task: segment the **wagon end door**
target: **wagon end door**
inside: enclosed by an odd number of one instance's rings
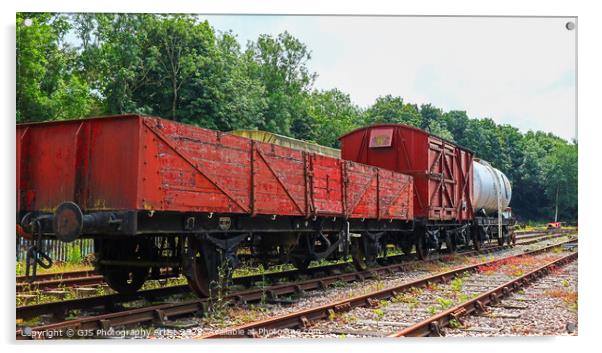
[[[450,220],[457,219],[458,193],[457,194],[458,176],[458,170],[456,162],[456,146],[446,141],[434,136],[429,136],[428,162],[427,179],[428,177],[429,219],[442,220]]]

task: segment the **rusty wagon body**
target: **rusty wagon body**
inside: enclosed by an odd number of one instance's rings
[[[133,286],[124,284],[156,267],[171,267],[196,280],[196,286],[215,275],[213,269],[225,260],[236,262],[235,250],[241,243],[249,243],[249,249],[267,256],[286,257],[300,266],[306,266],[309,261],[349,252],[353,234],[411,231],[413,215],[413,177],[394,171],[276,145],[149,116],[127,115],[55,122],[23,124],[17,126],[17,221],[24,234],[55,237],[68,242],[81,237],[93,237],[98,240],[98,268],[113,286],[124,291]],[[192,288],[202,295],[207,288]]]
[[[114,211],[138,211],[148,213],[160,211],[241,214],[252,216],[264,215],[312,217],[317,216],[395,220],[409,220],[413,218],[412,177],[385,169],[256,141],[220,132],[195,127],[157,118],[130,115],[125,116],[20,125],[17,129],[17,202],[19,212],[40,211],[53,211],[64,201],[73,201],[85,212]],[[145,230],[132,229],[134,234]]]

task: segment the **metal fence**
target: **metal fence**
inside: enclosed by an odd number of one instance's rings
[[[81,260],[88,255],[94,252],[93,239],[80,239],[71,243],[67,243],[57,240],[42,240],[41,247],[45,253],[49,255],[53,261],[59,261],[64,262]],[[26,253],[32,242],[18,236],[16,244],[16,261],[25,261]]]

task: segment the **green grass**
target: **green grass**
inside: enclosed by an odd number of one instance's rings
[[[385,314],[383,310],[379,308],[375,309],[374,308],[373,313],[377,316],[377,320],[381,320],[384,316]]]
[[[67,248],[67,263],[76,265],[81,263],[82,261],[82,257],[81,250],[79,244],[69,244]]]
[[[460,292],[463,286],[464,280],[463,278],[459,277],[454,279],[453,279],[450,284],[451,290],[455,292]]]
[[[450,328],[454,329],[458,329],[463,327],[463,326],[457,319],[453,319],[449,321],[449,324]]]
[[[93,270],[93,267],[88,264],[78,263],[63,262],[59,262],[54,264],[51,268],[47,269],[42,268],[38,266],[37,270],[37,274],[44,274],[57,273],[77,271]],[[24,261],[16,262],[16,275],[19,276],[25,275],[25,270],[26,266]]]
[[[451,299],[444,298],[440,297],[439,297],[435,299],[439,304],[442,309],[446,309],[452,306],[453,302]]]

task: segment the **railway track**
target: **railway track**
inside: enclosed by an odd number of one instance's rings
[[[52,302],[21,306],[17,307],[16,313],[19,320],[28,320],[41,315],[51,314],[55,320],[64,320],[73,310],[96,309],[106,312],[113,312],[118,310],[121,304],[138,300],[153,302],[165,297],[176,295],[185,295],[189,293],[189,285],[175,285],[143,290],[131,295],[112,294],[65,300],[59,300]],[[340,264],[311,267],[305,271],[291,270],[280,272],[275,272],[234,278],[234,284],[238,286],[249,287],[258,282],[275,282],[280,279],[295,280],[301,275],[313,276],[343,270],[349,264]],[[517,245],[528,245],[554,238],[559,235],[551,234],[542,237],[538,237],[519,242]],[[391,261],[415,260],[413,255],[392,256]],[[497,246],[487,249],[483,249],[482,253],[497,251],[503,248]],[[458,253],[470,255],[476,252],[471,251],[466,253]],[[435,260],[447,255],[442,255],[434,258]]]
[[[96,308],[100,311],[109,312],[118,311],[121,304],[141,300],[154,302],[161,298],[176,295],[184,295],[189,293],[189,285],[177,285],[144,290],[131,295],[113,294],[66,300],[22,306],[17,307],[16,314],[17,319],[28,320],[41,315],[51,314],[56,321],[69,317],[69,313],[75,310],[92,310]],[[341,264],[311,267],[304,272],[297,270],[291,270],[280,272],[275,272],[234,278],[234,284],[238,286],[249,287],[258,282],[275,282],[280,279],[295,280],[301,275],[313,276],[343,270],[348,264]],[[546,235],[546,236],[519,242],[517,245],[528,245],[557,237],[557,235]],[[392,261],[414,260],[414,255],[401,255],[392,257]],[[497,251],[505,247],[496,246],[488,249],[483,249],[481,253]],[[469,255],[477,252],[470,251],[462,254]],[[436,260],[447,255],[442,255],[432,258]]]
[[[515,259],[541,254],[570,242],[564,242],[517,255],[486,261],[415,280],[391,287],[318,306],[234,327],[203,335],[197,338],[225,338],[248,337],[261,337],[273,332],[285,329],[309,329],[318,321],[328,319],[360,307],[377,308],[383,300],[388,300],[399,297],[406,291],[418,288],[426,288],[448,283],[453,279],[466,274],[471,274],[486,266],[494,266]],[[499,300],[500,294],[507,295],[509,291],[524,285],[526,281],[537,277],[551,267],[561,264],[576,258],[577,254],[573,253],[545,266],[530,272],[509,284],[507,283],[483,294],[462,304],[467,313],[471,313],[465,308],[477,306],[481,308],[490,303]],[[462,314],[461,305],[423,321],[416,325],[416,335],[423,335],[426,326],[429,333],[438,330],[441,326],[458,317]],[[405,330],[402,335],[409,334]]]
[[[567,233],[576,232],[578,228],[572,227],[574,228],[559,228],[541,229],[526,231],[516,231],[515,229],[515,234],[518,236],[524,236],[536,234],[555,233]]]
[[[509,296],[510,292],[515,292],[532,282],[548,274],[555,268],[566,264],[577,259],[578,253],[574,252],[556,259],[536,268],[521,276],[510,280],[492,288],[484,291],[473,298],[465,301],[444,311],[403,329],[388,336],[391,337],[411,337],[442,336],[442,328],[449,326],[453,322],[461,324],[462,317],[476,313],[483,313],[487,311],[486,307],[492,305],[498,304],[503,298]]]
[[[579,230],[575,229],[552,229],[554,230],[540,231],[532,231],[520,232],[516,232],[516,239],[519,240],[524,240],[552,234],[566,234],[575,233]]]
[[[71,320],[35,327],[33,331],[75,329],[85,330],[92,329],[105,329],[111,327],[127,326],[136,323],[153,322],[158,323],[175,316],[207,311],[208,300],[196,299],[174,303],[157,305]],[[239,291],[227,296],[224,300],[243,302],[259,300],[266,297],[272,300],[278,300],[279,296],[303,292],[309,290],[324,288],[331,284],[339,281],[348,282],[373,278],[393,272],[405,270],[406,263],[399,263],[381,267],[358,273],[341,273],[294,283],[278,284],[270,286]],[[110,306],[104,309],[110,312],[119,301],[132,300],[143,298],[154,300],[160,295],[181,294],[187,292],[187,286],[176,286],[154,290],[142,291],[137,296],[123,297],[113,295],[32,306],[17,308],[17,317],[30,318],[45,313],[59,312],[64,315],[56,315],[59,319],[64,317],[65,310],[82,309],[94,306]],[[341,270],[340,265],[330,265],[322,268],[310,268],[315,274]],[[479,253],[486,253],[500,250],[506,247],[492,247]],[[263,277],[251,276],[245,280],[249,283],[261,278],[265,281],[265,274]],[[287,278],[295,277],[298,271],[288,271]],[[533,239],[525,242],[534,243],[543,239]],[[462,255],[479,254],[472,251]],[[275,278],[281,274],[275,273],[271,275]]]
[[[487,307],[487,311],[461,317],[461,325],[449,325],[441,330],[442,335],[449,337],[459,336],[466,337],[534,335],[539,336],[549,336],[578,335],[578,259],[552,270],[550,274],[528,284],[528,286],[501,299],[499,303]]]
[[[30,284],[40,283],[51,280],[77,278],[79,278],[97,275],[92,268],[88,270],[70,271],[66,272],[52,273],[38,274],[36,277],[36,281]],[[27,277],[23,275],[19,275],[21,276],[16,276],[16,280],[17,284],[27,283]]]
[[[58,289],[77,287],[85,287],[105,284],[103,277],[92,270],[84,270],[82,271],[76,271],[53,274],[45,274],[37,276],[37,281],[31,283],[27,282],[25,276],[17,276],[16,285],[16,293],[21,293],[25,294],[37,291],[54,291]],[[548,239],[552,236],[564,234],[569,232],[569,230],[563,230],[550,233],[546,232],[536,232],[523,235],[517,236],[517,241],[525,241],[529,239],[535,239],[541,237]]]
[[[58,318],[63,318],[67,316],[69,311],[102,307],[102,311],[116,311],[117,305],[138,300],[145,300],[151,302],[155,301],[162,297],[176,295],[189,294],[190,292],[188,285],[176,285],[144,290],[138,292],[130,295],[117,294],[113,294],[76,299],[17,307],[17,319],[22,319],[26,320],[45,314],[52,314]],[[291,279],[298,277],[302,272],[298,270],[288,270],[290,271],[274,272],[262,274],[239,277],[233,279],[235,286],[239,286],[248,287],[258,282],[273,281],[286,278]],[[341,269],[348,264],[337,264],[308,268],[304,274],[311,276],[323,272],[327,272]]]

